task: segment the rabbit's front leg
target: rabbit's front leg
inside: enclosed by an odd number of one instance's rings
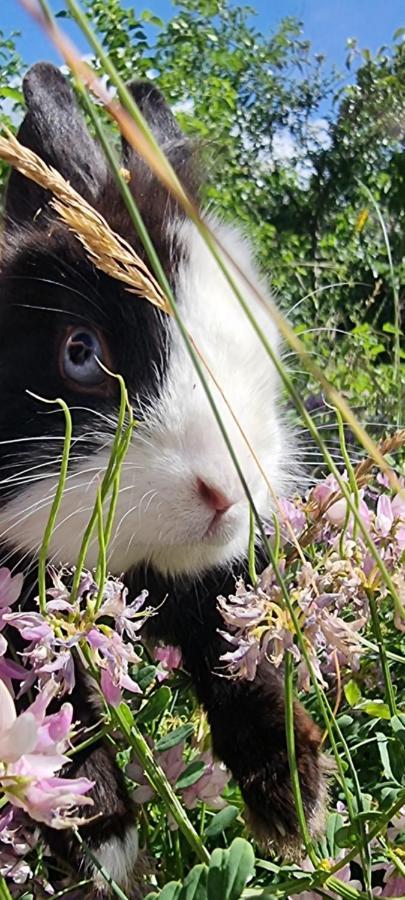
[[[268,662],[263,662],[258,668],[256,676],[253,682],[228,680],[214,675],[199,689],[200,697],[206,709],[211,728],[213,748],[216,755],[223,760],[238,782],[246,805],[246,818],[259,843],[273,847],[283,854],[294,856],[299,852],[301,841],[292,788],[286,742],[283,676]],[[322,832],[326,807],[326,793],[320,749],[320,733],[318,727],[297,700],[294,707],[295,748],[304,808],[310,831],[315,836]]]
[[[226,764],[239,784],[247,809],[247,821],[261,844],[275,847],[281,853],[297,855],[301,842],[292,789],[286,742],[283,674],[269,662],[260,663],[254,681],[236,680],[226,676],[221,656],[230,648],[220,634],[223,622],[217,608],[217,595],[233,592],[235,580],[232,575],[220,577],[217,572],[202,584],[192,585],[170,584],[160,585],[158,576],[149,574],[152,597],[167,597],[147,627],[154,639],[164,639],[181,647],[185,669],[190,673],[198,699],[206,710],[212,734],[212,742],[215,755]],[[326,799],[323,758],[320,749],[320,730],[297,700],[294,707],[295,745],[304,809],[311,833],[315,836],[322,832],[325,815]]]

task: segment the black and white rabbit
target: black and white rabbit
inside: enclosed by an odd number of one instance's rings
[[[279,846],[295,844],[298,834],[285,745],[282,675],[266,662],[253,682],[235,682],[215,675],[224,644],[218,633],[217,595],[233,592],[236,576],[244,573],[249,524],[248,505],[227,449],[175,323],[145,300],[136,297],[92,265],[80,244],[51,210],[47,193],[14,171],[8,181],[0,279],[0,538],[3,561],[11,552],[20,562],[36,559],[58,474],[64,428],[63,414],[46,409],[26,393],[27,389],[45,397],[63,396],[72,410],[74,438],[68,483],[50,550],[53,561],[74,564],[85,526],[94,503],[99,474],[106,468],[114,433],[118,401],[114,381],[99,368],[96,357],[124,376],[138,424],[124,466],[109,562],[112,573],[124,573],[133,592],[146,587],[159,612],[151,621],[152,636],[178,644],[210,723],[214,751],[238,779],[254,831],[264,840],[276,838]],[[283,493],[289,482],[293,449],[278,408],[276,371],[199,234],[134,150],[124,143],[123,164],[130,174],[130,186],[170,282],[185,324],[204,354],[277,493]],[[31,69],[23,82],[27,111],[18,138],[58,170],[144,257],[144,253],[99,146],[89,134],[68,83],[56,67],[42,62]],[[132,806],[107,745],[100,743],[75,762],[75,770],[96,779],[94,797],[99,819],[87,828],[87,838],[115,880],[130,892],[137,850]],[[158,90],[152,84],[134,83],[130,90],[187,190],[198,200],[194,145],[182,133]],[[319,729],[297,703],[295,724],[298,761],[306,813],[314,831],[318,828],[324,799]],[[268,490],[218,390],[210,386],[259,510],[265,515],[271,503]],[[253,283],[264,289],[245,238],[236,230],[210,216],[210,225]],[[275,350],[279,341],[274,325],[252,291],[242,284],[243,292]],[[73,697],[82,722],[91,714],[84,694]],[[94,544],[87,559],[90,566],[97,560]]]

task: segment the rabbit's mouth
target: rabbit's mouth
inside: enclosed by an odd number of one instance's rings
[[[216,511],[204,535],[203,540],[216,543],[225,544],[234,538],[240,527],[240,515],[237,514],[236,510],[232,509],[224,512]]]

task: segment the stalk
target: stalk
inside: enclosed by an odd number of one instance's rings
[[[68,469],[72,434],[72,423],[70,411],[64,400],[60,398],[53,400],[48,400],[28,391],[31,396],[47,404],[58,404],[61,408],[64,414],[65,420],[65,434],[62,455],[62,462],[55,494],[38,556],[38,582],[39,604],[40,611],[42,615],[46,615],[46,571],[49,545],[62,499],[65,486]]]
[[[8,888],[5,878],[2,876],[0,876],[0,900],[12,900],[12,897]]]
[[[291,655],[288,651],[285,656],[285,724],[287,748],[291,782],[292,786],[296,812],[302,837],[308,857],[316,868],[319,864],[318,857],[314,849],[305,814],[301,791],[300,781],[295,750],[294,715],[293,661]]]
[[[136,756],[143,768],[151,785],[164,802],[168,811],[173,817],[181,831],[201,862],[209,863],[209,855],[204,846],[201,839],[188,818],[178,798],[174,792],[163,771],[157,764],[149,747],[142,734],[138,728],[131,714],[132,721],[129,725],[128,716],[123,711],[123,705],[116,708],[110,708],[111,715],[133,749]],[[130,712],[127,707],[126,713]]]

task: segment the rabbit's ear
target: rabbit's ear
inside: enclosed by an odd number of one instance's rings
[[[58,68],[48,63],[38,63],[29,70],[23,81],[23,89],[27,107],[27,112],[18,133],[20,142],[35,152],[49,165],[55,167],[87,200],[94,200],[104,185],[106,178],[106,165],[102,151],[89,134],[83,117],[78,107],[71,87]],[[11,226],[32,221],[40,209],[44,208],[50,196],[32,181],[13,170],[9,179],[5,203],[6,222]]]
[[[187,140],[181,130],[170,108],[166,102],[162,94],[152,83],[144,81],[134,81],[128,85],[128,89],[132,95],[141,112],[160,146],[164,149],[171,145],[180,141],[185,142]]]
[[[202,178],[198,146],[196,142],[182,132],[171,110],[160,91],[151,83],[143,81],[129,83],[128,88],[161,148],[168,158],[187,193],[198,203]],[[172,215],[183,215],[175,202],[169,196],[166,189],[152,173],[147,164],[125,139],[123,139],[123,149],[124,165],[130,170],[132,177],[132,189],[141,211],[150,220],[151,216],[161,222],[163,217],[168,218]]]

